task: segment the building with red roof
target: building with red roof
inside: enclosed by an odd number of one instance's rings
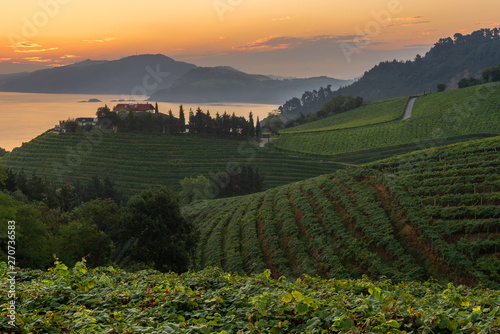
[[[113,111],[117,112],[123,110],[137,112],[148,112],[153,113],[155,112],[155,108],[152,104],[146,103],[148,104],[135,104],[129,103],[131,104],[118,104],[114,107]]]

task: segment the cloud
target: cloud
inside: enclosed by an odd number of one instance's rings
[[[18,42],[14,45],[12,45],[9,47],[16,48],[27,48],[40,47],[42,46],[36,43],[33,43],[29,41],[21,41],[23,42]]]
[[[431,30],[419,32],[418,31],[417,35],[424,36],[429,36],[436,32],[437,30],[435,29],[433,29]]]
[[[493,28],[498,27],[500,27],[500,23],[493,23],[489,25],[489,26]]]
[[[12,60],[12,58],[0,58],[0,62],[6,62]]]
[[[88,40],[84,40],[82,41],[90,44],[99,43],[101,43],[108,42],[116,40],[116,37],[106,37],[102,39]]]
[[[62,59],[80,58],[82,56],[70,55],[65,55],[60,57]]]
[[[421,24],[426,24],[432,22],[430,21],[419,21],[421,22],[417,22],[407,23],[399,25],[399,26],[403,27],[407,27],[416,25]]]
[[[307,44],[321,42],[343,42],[350,41],[355,38],[361,36],[356,36],[352,35],[346,36],[322,35],[306,37],[296,37],[272,35],[272,36],[265,37],[248,43],[246,45],[233,47],[233,50],[241,51],[258,50],[264,51],[296,48]]]
[[[40,57],[24,57],[26,58],[22,58],[31,62],[43,62],[41,63],[50,62],[54,61],[51,59],[43,59]]]
[[[410,17],[390,18],[384,20],[385,22],[389,22],[390,23],[384,27],[407,27],[422,24],[430,23],[432,21],[421,21],[425,17],[421,16],[412,16]]]
[[[56,47],[53,48],[43,49],[25,50],[16,50],[13,52],[20,53],[35,53],[51,51],[59,49]]]
[[[293,17],[293,18],[289,16],[285,16],[287,17],[273,18],[272,17],[271,21],[281,21],[290,20],[294,18],[295,18],[297,17]]]
[[[418,20],[423,18],[423,16],[413,16],[411,17],[390,18],[384,20],[386,21],[389,22],[398,22],[402,21],[406,22],[409,21],[413,21]]]

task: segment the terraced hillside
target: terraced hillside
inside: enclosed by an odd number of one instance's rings
[[[444,142],[458,138],[476,138],[480,136],[496,135],[500,134],[500,83],[492,83],[478,86],[422,96],[417,99],[410,119],[370,125],[369,121],[384,111],[391,115],[395,113],[395,100],[388,100],[375,104],[380,110],[370,110],[366,113],[365,126],[353,127],[355,123],[362,125],[364,121],[361,117],[353,124],[349,123],[350,118],[349,113],[368,111],[368,107],[358,109],[317,122],[306,124],[309,128],[290,128],[287,132],[283,132],[274,143],[277,148],[285,150],[331,156],[342,154],[351,154],[362,151],[372,151],[422,145],[433,146],[435,141]],[[294,129],[303,130],[297,134]],[[404,108],[400,110],[401,115]]]
[[[174,190],[179,190],[179,181],[185,177],[215,174],[233,170],[235,165],[242,166],[249,164],[258,168],[261,175],[265,177],[264,184],[266,189],[331,172],[343,166],[322,159],[261,149],[254,141],[229,140],[210,138],[203,138],[193,135],[178,136],[116,133],[92,132],[88,134],[78,133],[66,134],[45,133],[0,159],[0,164],[18,171],[22,169],[30,175],[34,170],[39,175],[63,183],[89,179],[94,175],[101,177],[108,176],[115,181],[119,189],[129,194],[150,186],[164,185]]]
[[[400,97],[393,99],[370,103],[350,111],[342,113],[316,121],[283,130],[282,133],[293,133],[319,131],[325,131],[349,128],[358,127],[392,121],[402,118],[405,107],[408,101],[408,97]]]
[[[273,276],[297,277],[304,274],[323,277],[356,278],[365,275],[376,278],[383,276],[396,280],[415,280],[431,278],[471,285],[480,282],[495,288],[500,288],[500,136],[434,149],[430,149],[379,162],[360,169],[345,170],[269,190],[265,192],[226,200],[206,201],[184,209],[184,213],[200,226],[201,240],[197,253],[197,267],[218,266],[228,271],[250,274],[270,269]]]

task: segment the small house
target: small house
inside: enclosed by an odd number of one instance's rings
[[[155,108],[152,104],[146,103],[148,104],[135,104],[129,103],[131,104],[118,104],[114,107],[113,111],[117,112],[123,110],[137,112],[146,112],[153,113],[155,112]]]

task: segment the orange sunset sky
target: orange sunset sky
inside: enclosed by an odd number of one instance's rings
[[[359,75],[381,61],[396,59],[413,59],[417,53],[424,54],[440,38],[451,36],[457,32],[465,34],[481,28],[492,28],[500,25],[500,0],[463,1],[459,0],[363,0],[340,1],[336,0],[144,0],[0,0],[0,29],[2,37],[0,41],[0,74],[64,65],[88,59],[99,60],[111,60],[137,54],[163,54],[178,60],[202,66],[228,65],[250,73],[269,74],[300,77],[326,75],[339,78],[351,78]]]

